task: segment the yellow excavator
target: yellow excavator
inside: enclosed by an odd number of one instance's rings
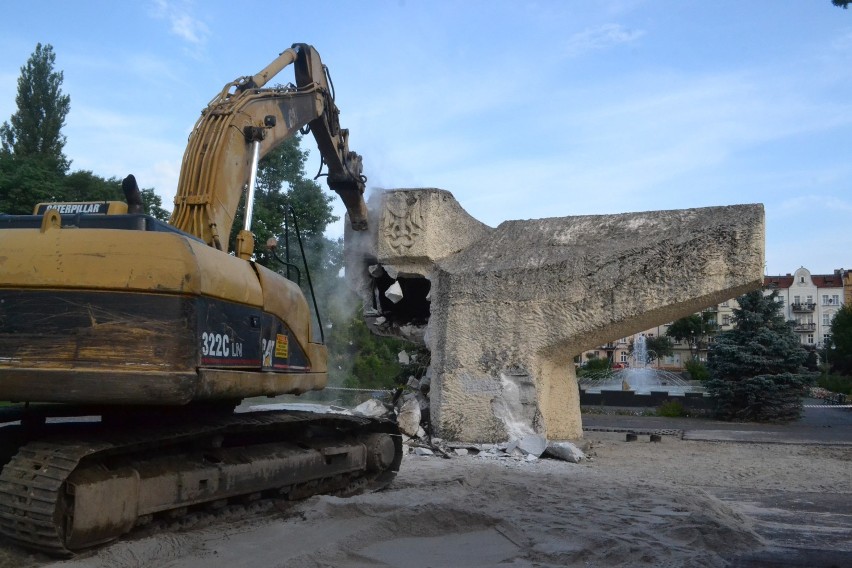
[[[368,228],[361,157],[348,149],[348,130],[341,129],[328,72],[312,46],[295,43],[259,73],[229,82],[205,109],[189,137],[170,223],[145,215],[133,176],[123,182],[127,203],[40,204],[32,215],[0,215],[0,400],[17,402],[0,410],[0,535],[20,545],[60,557],[116,539],[138,525],[230,504],[269,498],[297,499],[319,493],[349,494],[386,487],[399,467],[403,453],[399,431],[392,421],[345,414],[291,410],[233,412],[238,402],[249,397],[297,394],[326,387],[328,351],[311,324],[311,311],[299,285],[253,261],[252,204],[259,159],[284,140],[310,129],[328,170],[327,184],[342,197],[354,230]],[[242,198],[246,221],[230,253],[226,243]],[[267,88],[266,84],[289,64],[294,66],[296,84]]]

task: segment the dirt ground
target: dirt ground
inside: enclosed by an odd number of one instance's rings
[[[214,519],[206,526],[148,535],[136,535],[62,563],[0,543],[0,567],[164,567],[173,568],[377,566],[425,567],[630,566],[852,566],[852,445],[740,443],[682,439],[679,435],[664,435],[661,442],[652,442],[646,434],[628,443],[623,432],[591,432],[586,433],[589,459],[577,465],[545,458],[532,462],[467,455],[450,458],[406,456],[394,485],[383,492],[349,498],[317,497],[286,507],[274,507],[241,516]]]

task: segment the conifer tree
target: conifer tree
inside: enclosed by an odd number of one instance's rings
[[[16,97],[17,111],[0,128],[0,140],[3,152],[12,154],[17,158],[36,158],[49,165],[58,173],[66,173],[69,163],[63,152],[66,139],[61,130],[65,124],[65,118],[70,109],[70,97],[62,93],[63,72],[54,70],[55,56],[52,46],[38,43],[35,50],[21,70]]]
[[[831,335],[830,344],[827,352],[830,365],[832,372],[844,375],[852,375],[852,304],[845,304],[835,315],[831,324]]]
[[[734,310],[735,329],[720,333],[708,355],[708,368],[710,379],[706,385],[708,393],[715,398],[717,415],[722,419],[785,422],[795,420],[800,416],[805,388],[813,382],[814,374],[807,372],[804,366],[808,355],[792,328],[793,324],[785,320],[780,311],[777,291],[765,296],[760,290],[743,295],[737,299],[740,308]]]

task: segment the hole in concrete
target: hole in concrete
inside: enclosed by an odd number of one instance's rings
[[[430,314],[430,302],[426,300],[432,284],[427,278],[420,276],[399,276],[395,281],[384,272],[379,278],[374,278],[374,307],[393,324],[404,325],[410,324],[417,325],[425,325],[428,321]],[[385,296],[385,293],[395,282],[399,283],[403,296],[399,302],[395,303]]]

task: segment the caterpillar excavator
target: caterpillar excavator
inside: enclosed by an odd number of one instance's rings
[[[0,410],[0,534],[19,545],[61,557],[111,541],[144,523],[233,504],[273,498],[297,499],[319,493],[349,494],[382,488],[392,481],[402,459],[401,435],[393,421],[346,414],[283,410],[233,412],[239,401],[251,397],[301,393],[326,387],[327,348],[313,328],[308,302],[297,284],[253,261],[252,207],[258,160],[282,141],[310,129],[328,170],[327,184],[342,198],[354,230],[368,228],[361,157],[348,148],[348,130],[341,128],[328,74],[313,46],[295,43],[259,73],[230,82],[206,107],[190,135],[181,170],[174,210],[167,224],[145,214],[133,176],[123,183],[127,202],[41,204],[32,215],[0,215],[0,400],[18,403]],[[233,251],[228,251],[228,238],[242,197],[246,219]],[[296,85],[265,87],[274,76],[292,64]]]

